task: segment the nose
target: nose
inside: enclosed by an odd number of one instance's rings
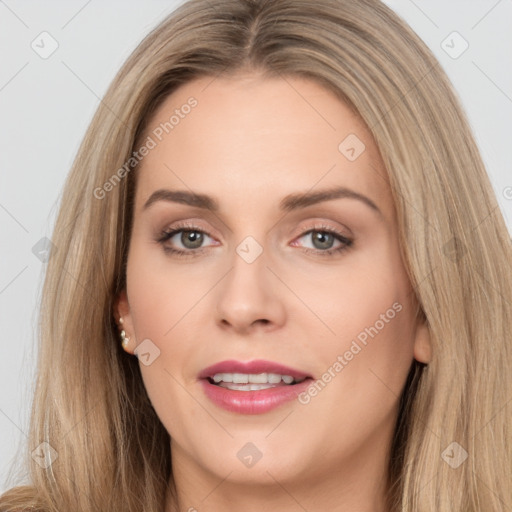
[[[282,295],[284,292],[282,284],[268,267],[265,249],[258,258],[250,263],[246,261],[235,252],[231,269],[217,288],[217,301],[216,305],[217,323],[223,330],[231,330],[240,334],[246,334],[257,329],[267,332],[277,329],[285,323],[286,312]]]

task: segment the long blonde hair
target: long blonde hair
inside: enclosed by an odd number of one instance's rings
[[[124,287],[126,254],[129,241],[136,168],[108,187],[103,187],[131,156],[151,114],[174,89],[196,77],[226,75],[242,70],[256,70],[270,77],[300,76],[314,80],[332,91],[359,114],[371,130],[389,174],[396,210],[404,260],[433,341],[433,359],[426,369],[416,371],[404,390],[390,464],[390,510],[406,512],[504,512],[512,509],[510,426],[512,422],[512,354],[510,346],[512,289],[510,239],[465,116],[445,74],[427,47],[395,13],[377,0],[192,0],[181,6],[149,34],[119,71],[94,116],[66,182],[52,240],[56,247],[48,264],[41,306],[39,361],[26,464],[30,466],[31,485],[13,488],[0,498],[0,511],[35,509],[47,512],[138,511],[153,512],[162,510],[171,471],[170,439],[148,400],[136,359],[122,352],[112,311],[114,297]],[[31,450],[46,441],[59,457],[45,469],[30,457]],[[457,467],[450,461],[466,454],[468,458]],[[97,187],[109,190],[99,197]]]

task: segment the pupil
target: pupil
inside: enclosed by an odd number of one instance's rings
[[[203,234],[195,231],[183,231],[181,238],[181,241],[185,247],[193,249],[201,246],[203,239]]]
[[[313,232],[317,234],[313,236],[313,240],[314,244],[317,242],[321,243],[319,247],[316,248],[327,249],[331,247],[333,239],[333,235],[329,233],[323,232]]]

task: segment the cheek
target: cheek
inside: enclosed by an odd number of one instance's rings
[[[329,295],[338,307],[329,310],[329,316],[324,317],[335,332],[337,336],[326,336],[318,343],[315,352],[319,362],[316,382],[299,401],[303,406],[295,418],[297,422],[307,423],[308,419],[325,417],[328,410],[329,423],[314,421],[309,434],[332,441],[333,458],[339,454],[338,450],[345,450],[341,443],[339,448],[336,439],[342,439],[352,447],[361,446],[374,435],[381,435],[392,427],[400,396],[413,360],[413,332],[411,328],[411,312],[406,291],[385,280],[368,282],[364,287],[355,275],[353,280],[347,278],[345,292]]]
[[[145,250],[142,243],[135,243],[128,259],[127,271],[128,281],[127,285],[134,330],[138,338],[149,338],[164,341],[173,337],[173,331],[177,325],[183,321],[191,310],[201,299],[207,290],[207,284],[186,272],[180,271],[178,266],[171,266],[162,250],[153,248]]]
[[[181,439],[186,432],[185,423],[196,417],[201,417],[201,409],[184,387],[192,384],[192,375],[183,370],[194,368],[196,356],[202,347],[196,346],[198,323],[193,321],[195,307],[200,303],[208,289],[208,283],[201,279],[192,281],[190,273],[180,272],[178,267],[170,267],[167,259],[158,251],[145,249],[140,243],[133,245],[129,255],[127,266],[127,286],[134,332],[137,344],[151,340],[150,350],[159,355],[148,365],[139,362],[144,384],[151,402],[160,419],[170,434],[177,439]]]
[[[358,254],[357,262],[338,272],[333,272],[330,279],[315,287],[310,283],[301,287],[299,293],[308,298],[308,304],[318,315],[323,322],[316,321],[317,330],[324,332],[315,348],[323,366],[319,373],[329,372],[341,377],[332,379],[338,383],[330,386],[342,394],[349,393],[354,397],[364,400],[373,395],[377,401],[388,395],[393,399],[399,395],[413,359],[414,337],[414,312],[412,308],[412,293],[406,273],[397,251],[390,249]],[[322,323],[330,329],[330,334]]]

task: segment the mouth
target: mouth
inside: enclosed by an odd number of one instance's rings
[[[300,383],[307,379],[304,377],[296,380],[293,376],[273,373],[247,374],[238,373],[218,373],[211,377],[206,378],[211,384],[232,390],[243,391],[255,391],[283,386],[292,386]]]
[[[306,373],[280,364],[262,360],[246,362],[232,360],[218,363],[203,370],[198,376],[202,383],[205,392],[208,398],[221,407],[230,411],[247,414],[253,414],[266,412],[294,398],[309,385],[314,378]]]
[[[232,360],[227,360],[215,364],[202,370],[198,376],[199,379],[206,379],[212,384],[231,389],[250,390],[251,386],[255,386],[254,390],[272,387],[294,385],[302,382],[308,378],[312,378],[312,376],[302,371],[275,362],[263,360],[255,360],[247,362]]]

